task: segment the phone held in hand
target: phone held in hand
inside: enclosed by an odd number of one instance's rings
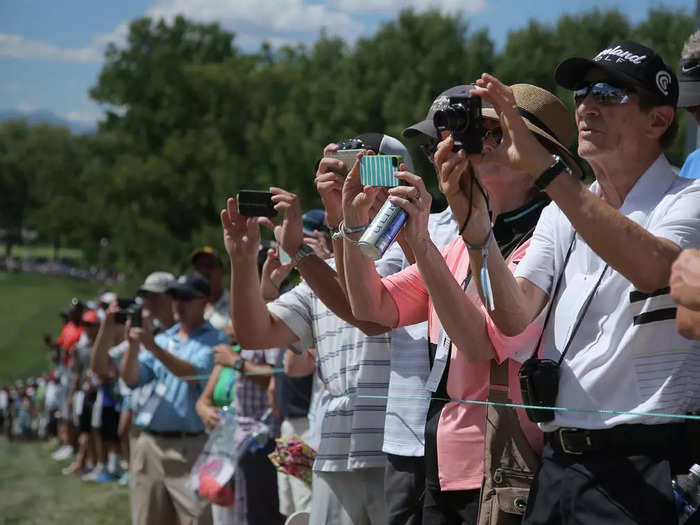
[[[324,156],[337,159],[342,161],[344,165],[344,169],[340,174],[344,176],[352,169],[357,159],[357,153],[366,153],[367,149],[349,149],[345,150],[340,150],[333,152],[329,152]]]
[[[268,191],[254,190],[240,190],[237,196],[237,203],[239,215],[252,217],[273,217],[277,214],[272,201],[272,193]]]
[[[361,158],[360,167],[361,183],[365,186],[375,186],[394,187],[400,185],[400,181],[394,175],[398,170],[403,158],[399,155],[366,155]]]

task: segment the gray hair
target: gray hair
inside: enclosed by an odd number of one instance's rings
[[[700,29],[691,35],[685,43],[683,47],[682,54],[682,59],[700,58]]]

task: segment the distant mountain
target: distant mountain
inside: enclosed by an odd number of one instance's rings
[[[50,124],[64,126],[70,129],[73,134],[95,133],[98,124],[90,124],[82,122],[69,120],[59,116],[48,110],[37,110],[29,112],[23,112],[16,110],[0,110],[0,121],[24,118],[28,123],[32,124],[41,122],[45,122]]]

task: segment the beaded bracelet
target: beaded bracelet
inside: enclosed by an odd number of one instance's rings
[[[358,242],[348,236],[358,233],[362,233],[368,228],[368,224],[361,226],[346,228],[345,225],[344,220],[341,220],[337,227],[337,231],[332,234],[332,239],[337,240],[344,238],[356,246]]]

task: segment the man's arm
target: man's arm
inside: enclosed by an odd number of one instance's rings
[[[276,347],[285,347],[298,340],[297,336],[279,319],[268,311],[261,293],[257,268],[257,254],[260,238],[257,218],[242,217],[238,212],[235,200],[231,197],[227,202],[227,209],[220,212],[225,244],[231,263],[231,315],[239,344],[248,349],[258,349]]]
[[[138,354],[139,356],[140,340],[137,334],[133,334],[133,336],[129,330],[128,337],[129,345],[121,361],[120,370],[120,375],[127,385],[132,387],[138,384],[140,380],[140,368]]]
[[[115,366],[108,352],[111,344],[114,340],[114,335],[117,328],[115,321],[115,315],[119,308],[116,302],[109,306],[105,313],[105,318],[102,323],[95,341],[91,355],[90,366],[94,373],[103,379],[113,379],[115,375]]]
[[[308,285],[320,299],[336,316],[357,327],[368,335],[376,335],[387,332],[389,328],[368,319],[362,320],[354,316],[350,305],[337,273],[322,259],[314,253],[305,257],[298,263],[297,268]],[[288,253],[292,254],[299,250],[303,241],[301,215],[301,211],[297,196],[278,188],[270,188],[274,195],[273,200],[276,204],[276,209],[286,212],[283,223],[275,228],[275,233],[283,247]],[[336,264],[343,258],[342,246],[336,254]],[[341,244],[336,242],[334,246]]]

